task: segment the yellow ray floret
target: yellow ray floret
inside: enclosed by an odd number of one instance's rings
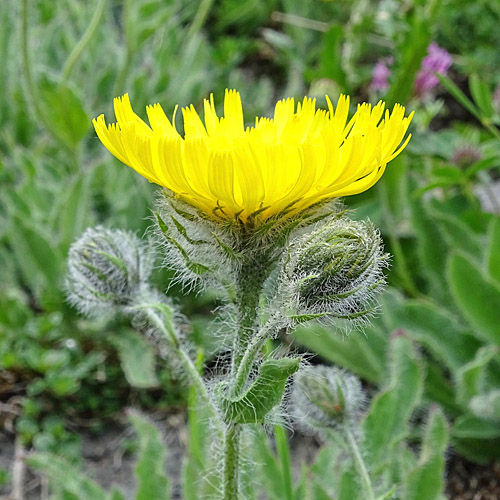
[[[322,200],[361,193],[375,184],[381,177],[388,163],[406,147],[411,135],[406,135],[413,113],[405,118],[405,108],[397,104],[390,113],[381,101],[377,105],[361,104],[349,121],[349,97],[341,95],[335,107],[327,96],[328,111],[316,109],[315,100],[306,97],[297,106],[292,98],[276,103],[273,118],[256,118],[254,127],[245,128],[240,94],[233,90],[226,90],[224,102],[224,117],[217,116],[213,96],[204,101],[204,124],[192,105],[183,109],[184,137],[175,129],[175,112],[171,122],[159,104],[147,107],[148,125],[133,111],[127,94],[113,101],[117,123],[106,125],[103,114],[92,121],[98,137],[112,154],[150,181],[166,188],[212,217],[230,219],[237,215],[244,223],[252,213],[258,212],[261,219],[285,212],[289,214],[302,210]]]

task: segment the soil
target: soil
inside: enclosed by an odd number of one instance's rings
[[[116,485],[123,493],[127,500],[133,500],[136,486],[134,473],[135,459],[134,454],[125,452],[122,443],[133,436],[132,428],[119,422],[109,428],[102,434],[96,435],[86,432],[82,432],[84,469],[91,477],[107,490]],[[446,499],[451,500],[500,500],[500,463],[483,466],[469,462],[457,455],[450,455],[448,459]],[[168,415],[148,415],[163,431],[164,441],[167,447],[167,469],[173,488],[172,500],[180,500],[180,483],[182,459],[187,441],[184,412]],[[318,446],[316,440],[295,433],[291,440],[292,458],[296,465],[295,469],[300,470],[300,463],[311,461]],[[47,497],[44,493],[48,487],[37,474],[27,469],[23,480],[24,500],[39,500]],[[15,452],[14,434],[0,431],[0,468],[10,470],[13,464]],[[11,500],[10,491],[0,486],[0,500]]]
[[[500,500],[500,462],[485,466],[476,464],[469,462],[457,455],[452,455],[448,461],[448,479],[446,493],[449,500]]]

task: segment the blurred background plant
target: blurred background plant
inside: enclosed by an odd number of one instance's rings
[[[181,383],[172,379],[154,350],[124,319],[84,320],[64,301],[63,284],[69,245],[89,226],[120,227],[142,235],[148,226],[154,187],[106,153],[91,128],[90,118],[110,111],[111,98],[129,91],[140,115],[146,104],[158,101],[171,113],[174,103],[198,103],[211,92],[221,96],[224,88],[236,88],[242,93],[249,125],[256,114],[266,114],[278,97],[310,95],[324,105],[324,94],[350,93],[354,102],[383,100],[401,103],[416,111],[407,153],[395,160],[377,187],[348,201],[354,218],[370,218],[380,229],[393,259],[381,312],[370,327],[345,337],[320,325],[300,328],[292,341],[327,361],[360,376],[370,394],[390,381],[390,335],[400,330],[420,352],[417,363],[422,393],[414,402],[416,412],[401,435],[404,442],[423,441],[421,419],[432,406],[428,427],[443,411],[450,423],[451,449],[470,460],[486,464],[500,457],[499,395],[500,371],[500,189],[499,180],[500,66],[499,2],[396,0],[369,1],[231,0],[214,1],[148,0],[36,0],[8,0],[0,3],[0,97],[0,424],[6,433],[17,433],[26,445],[40,451],[61,454],[78,464],[80,457],[78,432],[84,427],[98,431],[132,405],[147,410],[175,411],[190,398]],[[218,300],[209,293],[189,296],[172,286],[170,292],[192,324],[190,336],[207,360],[216,359],[218,337],[207,333]],[[154,279],[161,290],[170,286],[170,274],[155,272]],[[388,471],[379,483],[391,487]],[[283,444],[278,459],[287,461]],[[331,495],[331,485],[321,486]],[[187,475],[197,469],[190,464]]]

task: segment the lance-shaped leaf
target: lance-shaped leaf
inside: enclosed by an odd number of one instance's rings
[[[128,381],[133,387],[143,388],[158,387],[158,382],[155,372],[155,357],[154,352],[143,336],[136,332],[130,329],[124,329],[119,332],[121,333],[110,336],[110,340],[117,348],[121,366]]]
[[[87,477],[74,466],[62,458],[49,453],[37,453],[26,458],[26,463],[30,466],[40,471],[48,477],[56,488],[60,488],[66,495],[65,497],[77,498],[80,500],[106,500],[107,496],[104,490],[96,483]]]
[[[489,227],[489,237],[487,255],[487,266],[490,277],[497,283],[500,284],[500,251],[499,253],[500,245],[500,218],[494,218]]]
[[[457,388],[457,401],[465,405],[467,405],[472,397],[482,392],[483,384],[486,377],[487,366],[490,362],[498,354],[499,348],[491,345],[480,348],[477,352],[474,358],[458,370],[455,375]]]
[[[136,475],[138,482],[138,487],[136,495],[136,500],[170,500],[171,497],[168,480],[165,474],[165,458],[166,452],[163,444],[161,435],[154,425],[147,419],[136,414],[130,415],[130,420],[139,437],[139,455],[136,467]]]
[[[464,414],[455,421],[452,432],[454,438],[480,440],[492,440],[496,438],[500,438],[500,428],[498,424],[475,416],[471,414]]]
[[[461,311],[474,328],[478,338],[500,345],[500,287],[495,281],[484,275],[478,265],[470,258],[464,254],[453,254],[450,259],[448,265],[448,274],[454,298]]]
[[[441,493],[444,487],[444,473],[445,459],[444,455],[447,447],[449,435],[448,425],[444,416],[440,410],[435,410],[431,412],[426,428],[419,461],[415,469],[411,471],[405,482],[405,492],[403,496],[404,500],[439,500],[442,498]]]
[[[288,378],[297,371],[300,363],[300,358],[282,358],[280,359],[272,359],[264,361],[261,366],[258,375],[247,391],[236,398],[231,398],[227,396],[228,384],[224,382],[218,385],[216,389],[216,397],[227,422],[240,423],[262,423],[267,413],[281,401]]]
[[[389,386],[377,396],[374,399],[363,423],[364,437],[364,445],[369,453],[372,464],[380,464],[384,457],[388,457],[390,449],[406,436],[409,419],[414,409],[420,400],[423,388],[423,376],[421,364],[409,339],[403,336],[392,338],[390,354],[391,360],[391,374]]]

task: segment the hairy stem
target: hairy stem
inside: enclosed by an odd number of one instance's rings
[[[238,328],[233,353],[233,361],[232,365],[233,373],[237,371],[246,350],[254,335],[254,329],[257,316],[260,297],[264,282],[267,277],[267,268],[259,262],[251,260],[244,264],[240,270],[237,286]]]
[[[106,4],[106,0],[98,0],[98,4],[94,12],[93,16],[89,25],[79,41],[77,43],[68,57],[62,69],[61,84],[64,84],[68,79],[71,73],[73,67],[83,52],[88,43],[89,43],[98,27],[104,12],[104,8]]]
[[[240,426],[237,424],[230,424],[226,430],[224,440],[224,466],[223,489],[223,500],[238,500],[238,484],[239,438]]]
[[[256,356],[268,338],[270,333],[276,326],[276,322],[272,319],[270,319],[249,342],[238,366],[233,387],[233,395],[238,396],[243,389],[250,373]]]
[[[361,482],[365,495],[365,500],[375,500],[375,497],[371,481],[365,464],[360,452],[356,441],[350,429],[346,427],[344,432],[350,449],[354,459],[356,467],[358,471]]]
[[[200,398],[209,410],[213,421],[217,426],[219,437],[222,437],[222,423],[220,417],[215,408],[211,400],[206,387],[200,374],[194,363],[185,351],[180,345],[177,337],[165,327],[164,323],[156,311],[149,307],[142,308],[146,313],[148,319],[153,326],[163,333],[163,334],[171,343],[171,347],[177,356],[197,393]]]

